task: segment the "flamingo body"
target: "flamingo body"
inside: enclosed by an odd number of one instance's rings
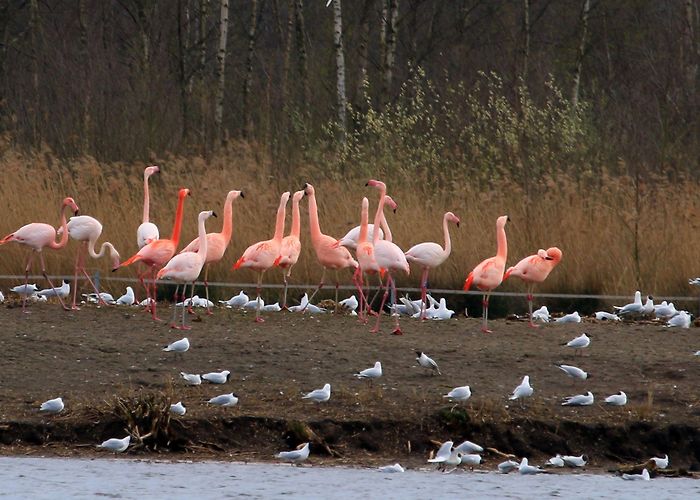
[[[14,232],[3,238],[2,243],[16,242],[27,246],[38,252],[42,251],[44,247],[48,247],[55,248],[55,240],[57,233],[55,228],[49,224],[41,223],[31,223],[23,226]]]
[[[506,271],[504,276],[504,280],[511,276],[516,276],[529,283],[540,283],[544,281],[561,260],[562,256],[562,251],[556,247],[551,247],[545,251],[541,251],[536,254],[526,257]]]

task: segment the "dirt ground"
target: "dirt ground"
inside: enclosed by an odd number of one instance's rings
[[[479,320],[462,317],[447,321],[403,320],[404,336],[390,335],[390,321],[386,317],[382,333],[372,334],[351,315],[267,313],[265,324],[254,324],[251,313],[217,308],[212,316],[190,317],[192,330],[185,333],[155,322],[139,308],[85,306],[78,312],[62,312],[57,304],[32,304],[27,315],[13,305],[0,307],[3,352],[0,364],[0,454],[91,455],[97,442],[124,434],[125,424],[111,413],[116,398],[153,393],[185,404],[187,412],[171,430],[181,445],[160,448],[156,453],[170,453],[173,459],[201,458],[271,460],[273,453],[312,438],[312,458],[323,464],[399,462],[423,466],[438,441],[468,439],[504,452],[541,461],[555,453],[587,453],[594,469],[643,460],[655,454],[669,453],[674,466],[700,470],[700,358],[693,355],[700,347],[698,329],[668,329],[653,323],[599,323],[589,320],[580,324],[546,325],[534,331],[521,321],[494,320],[491,335],[479,332]],[[202,373],[230,369],[232,378],[224,385],[186,386],[178,372]],[[536,392],[522,407],[507,398],[527,373]],[[474,394],[467,404],[456,408],[442,396],[454,387],[469,384]],[[380,360],[385,374],[372,385],[354,378],[352,374]],[[591,407],[561,407],[562,397],[593,391],[597,402]],[[318,405],[300,398],[302,394],[326,384],[332,384],[331,401]],[[234,391],[241,400],[235,408],[215,408],[204,403],[209,397]],[[62,395],[67,409],[56,417],[38,414],[42,401]],[[574,364],[591,373],[589,381],[573,383],[554,363]],[[423,350],[439,364],[442,375],[434,375],[417,365],[415,350]],[[562,344],[585,331],[593,341],[581,356]],[[165,345],[184,336],[190,338],[191,350],[181,355],[161,351]],[[623,389],[630,400],[626,407],[603,406],[604,397]],[[493,469],[501,458],[493,453],[483,468]],[[148,456],[150,452],[135,449],[132,454]]]

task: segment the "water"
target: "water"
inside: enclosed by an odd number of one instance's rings
[[[59,498],[199,498],[287,498],[380,499],[486,498],[513,499],[561,497],[567,500],[599,498],[630,499],[700,498],[700,481],[689,479],[653,479],[649,481],[626,481],[610,475],[560,474],[529,476],[460,472],[445,475],[434,471],[409,471],[397,474],[386,474],[370,469],[295,467],[289,465],[210,462],[195,463],[139,461],[115,459],[17,458],[4,456],[0,460],[0,498],[54,499]]]

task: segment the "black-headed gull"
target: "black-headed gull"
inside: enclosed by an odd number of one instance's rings
[[[558,364],[557,367],[564,372],[568,376],[573,379],[578,380],[585,380],[590,376],[587,372],[575,366],[562,364]]]
[[[532,317],[533,321],[540,321],[546,323],[550,321],[550,314],[546,306],[542,306],[542,307],[532,312]]]
[[[557,454],[556,456],[549,459],[545,464],[545,466],[555,467],[559,468],[563,468],[565,465],[565,463],[560,454]]]
[[[306,442],[300,449],[280,452],[274,456],[280,459],[294,464],[298,464],[308,459],[310,451],[310,443]]]
[[[587,455],[574,456],[564,455],[560,457],[566,465],[573,468],[585,466],[588,461]]]
[[[647,296],[645,303],[643,304],[642,311],[642,315],[647,316],[649,316],[654,313],[655,309],[652,296]]]
[[[44,296],[48,298],[52,297],[56,297],[67,298],[70,294],[71,287],[69,283],[62,281],[61,287],[43,289],[35,293],[40,296]]]
[[[621,321],[621,319],[618,315],[604,311],[597,311],[599,312],[595,312],[595,316],[596,320],[600,321],[604,320],[613,321]]]
[[[649,481],[650,479],[650,475],[647,469],[645,468],[642,472],[641,474],[628,474],[626,473],[621,476],[623,480],[640,480]]]
[[[429,463],[442,463],[446,462],[449,458],[452,452],[453,441],[447,441],[442,443],[440,447],[434,457],[428,460]]]
[[[655,457],[650,458],[650,461],[653,461],[658,469],[666,469],[669,465],[669,458],[667,454],[665,454],[663,458]]]
[[[183,338],[170,344],[161,350],[168,352],[183,353],[189,349],[190,345],[189,341],[187,337]]]
[[[568,397],[564,398],[566,400],[560,405],[565,406],[588,406],[593,405],[594,401],[594,396],[589,390],[585,395],[581,394]]]
[[[465,386],[457,387],[451,390],[448,394],[443,396],[445,398],[449,398],[455,401],[465,402],[470,398],[472,394],[469,385]]]
[[[223,384],[227,382],[230,378],[230,371],[226,370],[221,371],[223,372],[212,372],[201,375],[201,379],[209,382],[215,384]]]
[[[4,295],[1,290],[0,293],[0,303],[3,303],[5,299]]]
[[[463,454],[482,453],[484,449],[479,445],[470,441],[466,440],[456,447],[455,448],[457,451]]]
[[[339,304],[341,307],[350,311],[353,312],[356,310],[359,305],[359,303],[355,295],[353,295],[350,297],[340,301]]]
[[[249,298],[242,290],[238,295],[232,296],[229,300],[225,301],[219,300],[219,302],[227,307],[232,308],[240,308],[249,302]]]
[[[541,473],[545,473],[546,471],[538,467],[529,465],[527,458],[523,458],[519,466],[518,470],[521,475],[531,475]]]
[[[380,467],[377,469],[379,472],[388,473],[401,473],[405,471],[405,469],[398,463],[394,463],[396,464],[385,466]]]
[[[503,462],[499,463],[497,467],[499,472],[503,474],[507,474],[513,471],[514,470],[518,469],[519,465],[519,463],[510,459]]]
[[[223,394],[212,398],[208,400],[208,403],[211,404],[224,407],[233,407],[238,403],[239,399],[234,393],[229,393],[227,394]]]
[[[692,316],[688,312],[684,311],[679,311],[676,315],[668,320],[665,327],[678,327],[686,329],[690,328],[692,320]]]
[[[61,397],[59,397],[52,399],[48,400],[42,403],[40,407],[40,411],[50,414],[55,414],[59,413],[64,410],[64,405],[63,401]]]
[[[277,302],[273,304],[267,304],[261,309],[265,312],[279,312],[283,309],[282,308],[279,303],[280,302]]]
[[[116,305],[125,305],[130,306],[135,303],[135,295],[132,287],[128,286],[126,288],[126,293],[118,298],[116,301]]]
[[[88,303],[97,304],[101,302],[101,301],[108,304],[115,304],[115,299],[110,293],[106,292],[100,292],[98,293],[82,294],[83,297],[85,297]]]
[[[178,402],[170,405],[170,409],[171,413],[181,416],[185,415],[186,413],[186,409],[184,405],[183,405],[181,401]]]
[[[198,374],[191,374],[183,372],[180,372],[180,376],[186,381],[188,385],[199,385],[202,383],[202,379],[200,375]]]
[[[667,303],[666,301],[662,301],[661,304],[655,305],[654,312],[656,319],[669,319],[676,315],[678,312],[675,307],[673,303]]]
[[[309,399],[313,401],[318,403],[325,402],[329,400],[331,396],[331,384],[327,383],[322,387],[324,388],[314,390],[302,396],[302,399]]]
[[[582,320],[578,312],[576,310],[575,312],[568,314],[556,319],[554,322],[559,324],[562,323],[580,323]]]
[[[591,338],[585,333],[562,345],[564,345],[574,349],[575,352],[588,347],[590,343]]]
[[[416,359],[420,366],[430,369],[432,373],[437,372],[438,375],[442,375],[437,364],[434,360],[429,357],[424,353],[420,351],[416,351],[417,358]]]
[[[359,372],[354,374],[355,377],[362,379],[369,379],[371,380],[382,376],[382,369],[381,362],[377,361],[373,367],[365,369]]]
[[[522,381],[514,390],[512,394],[509,398],[511,400],[518,400],[522,401],[522,399],[532,396],[534,390],[530,384],[529,376],[525,375]]]
[[[643,311],[643,307],[640,291],[636,291],[634,297],[634,301],[623,306],[614,306],[619,316],[630,315],[641,315]]]
[[[124,451],[128,448],[130,441],[131,436],[129,435],[122,439],[112,438],[107,440],[98,445],[97,444],[98,448],[102,448],[106,449],[115,453],[120,453]]]
[[[626,394],[621,390],[619,394],[610,395],[604,399],[605,403],[612,406],[623,406],[627,404],[627,398]]]
[[[470,466],[468,467],[472,468],[480,464],[482,460],[481,456],[478,454],[461,454],[460,464]]]
[[[696,286],[700,286],[700,277],[695,277],[697,278],[692,278],[688,280],[688,284],[691,285]]]
[[[26,285],[20,285],[10,288],[9,291],[15,293],[19,295],[32,295],[39,290],[36,284],[28,284]]]

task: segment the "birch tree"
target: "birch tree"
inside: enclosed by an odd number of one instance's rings
[[[258,12],[257,9],[258,0],[251,0],[251,13],[248,34],[248,49],[246,63],[246,75],[244,83],[243,96],[243,127],[245,137],[250,137],[252,134],[252,121],[250,109],[250,97],[253,81],[253,66],[255,43],[256,32]]]
[[[215,111],[214,115],[215,135],[217,144],[221,144],[224,138],[222,125],[223,119],[224,98],[225,84],[225,66],[227,50],[227,45],[229,6],[229,0],[221,0],[220,19],[220,31],[219,44],[217,54],[217,87],[215,101]]]
[[[574,107],[578,105],[580,90],[580,84],[583,60],[585,54],[585,50],[587,38],[588,17],[590,9],[590,0],[584,0],[581,16],[581,22],[582,28],[576,66],[573,80],[572,95],[572,103]]]
[[[388,17],[385,21],[386,33],[386,50],[384,66],[383,81],[383,89],[382,94],[384,105],[388,101],[392,86],[393,78],[393,74],[395,63],[395,57],[397,37],[397,25],[399,5],[399,0],[389,0],[388,13]]]
[[[336,74],[337,80],[336,85],[338,122],[341,134],[340,140],[344,144],[346,133],[346,110],[347,106],[345,76],[345,63],[343,47],[342,24],[342,11],[341,0],[329,0],[327,5],[333,2],[334,18],[334,42],[336,53]]]

